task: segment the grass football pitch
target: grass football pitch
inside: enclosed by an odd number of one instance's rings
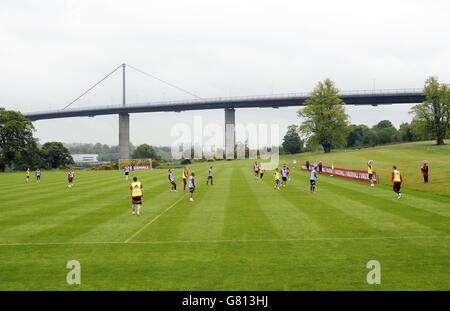
[[[372,190],[367,183],[320,175],[315,195],[309,194],[309,175],[295,168],[287,188],[278,191],[273,188],[273,173],[268,171],[262,181],[256,180],[251,170],[252,160],[221,161],[191,165],[188,170],[196,170],[197,189],[194,202],[189,202],[187,193],[182,192],[181,169],[174,169],[179,191],[171,194],[165,169],[135,173],[144,184],[142,215],[138,217],[131,215],[128,185],[120,171],[77,171],[74,188],[67,188],[65,171],[43,171],[41,184],[37,184],[32,176],[29,184],[25,184],[25,173],[0,173],[0,290],[450,290],[450,146],[433,146],[431,142],[425,142],[326,154],[316,153],[282,157],[291,167],[293,158],[299,162],[321,160],[327,165],[365,170],[368,159],[375,160],[375,169],[380,175],[380,183]],[[390,173],[393,164],[397,164],[404,177],[403,196],[399,201],[391,190]],[[68,285],[66,281],[66,263],[75,259],[81,263],[81,285]],[[366,279],[369,269],[365,266],[369,260],[378,260],[381,265],[381,285],[368,285]],[[430,185],[422,184],[419,168],[424,159],[430,162]],[[208,165],[214,166],[214,186],[205,186]]]

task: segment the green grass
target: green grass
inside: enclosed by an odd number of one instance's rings
[[[375,167],[381,177],[381,183],[373,190],[365,183],[325,176],[320,176],[316,195],[309,194],[308,174],[295,169],[288,187],[279,191],[273,190],[273,175],[268,171],[263,181],[255,180],[251,171],[251,161],[222,161],[213,163],[215,171],[215,185],[211,187],[204,184],[209,163],[190,166],[197,172],[198,187],[194,203],[188,201],[188,195],[182,192],[170,193],[165,169],[137,173],[144,185],[145,192],[142,217],[131,216],[128,186],[118,171],[78,171],[73,189],[67,189],[65,171],[43,172],[42,184],[25,183],[24,173],[6,173],[0,175],[0,290],[9,290],[294,290],[450,290],[450,146],[438,147],[426,142],[327,154],[306,154],[284,157],[282,161],[322,160],[326,165],[333,161],[335,166],[364,169],[368,159],[375,159]],[[388,181],[391,165],[396,164],[405,177],[402,200],[397,200]],[[366,283],[366,263],[373,259],[381,261],[382,285],[371,286]],[[66,263],[73,258],[81,263],[81,286],[66,285]],[[430,185],[422,185],[418,170],[424,158],[430,162],[431,181]],[[179,188],[181,169],[175,169]]]

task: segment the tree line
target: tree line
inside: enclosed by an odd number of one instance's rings
[[[32,122],[25,118],[20,112],[12,111],[0,108],[0,171],[11,170],[21,170],[43,168],[51,169],[54,168],[64,168],[75,164],[71,154],[99,154],[99,161],[117,162],[119,159],[119,150],[118,146],[109,146],[105,144],[64,144],[60,142],[47,142],[41,145],[33,135],[34,129]],[[130,149],[133,159],[150,158],[156,160],[166,159],[170,157],[170,147],[155,147],[145,144],[136,147],[132,145]]]
[[[33,137],[34,128],[32,122],[25,118],[20,112],[10,111],[0,108],[0,171],[5,171],[6,168],[17,170],[21,170],[41,168],[54,168],[73,164],[73,160],[68,150],[59,142],[48,142],[39,146],[37,139]]]
[[[302,120],[300,126],[293,125],[289,127],[282,144],[283,150],[288,153],[297,153],[302,151],[305,145],[308,150],[315,150],[319,146],[327,153],[333,149],[346,147],[351,148],[360,148],[393,143],[435,139],[437,145],[442,145],[450,135],[450,87],[446,84],[439,83],[438,77],[431,77],[426,80],[423,90],[425,97],[424,102],[414,106],[410,112],[413,116],[413,120],[409,123],[403,123],[397,130],[390,121],[384,120],[370,128],[365,125],[359,125],[349,124],[348,117],[345,110],[345,104],[339,96],[339,91],[330,79],[318,83],[305,102],[305,107],[298,110],[297,114]],[[304,136],[304,141],[300,138]]]
[[[110,146],[106,144],[96,143],[97,144],[83,143],[68,143],[63,145],[67,147],[71,154],[98,154],[98,160],[104,162],[104,161],[111,162],[118,162],[120,158],[119,147],[118,145]],[[152,146],[147,144],[143,144],[136,146],[130,143],[130,154],[132,159],[142,159],[165,160],[170,160],[171,156],[171,147],[160,147]]]

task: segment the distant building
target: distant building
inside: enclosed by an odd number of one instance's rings
[[[71,155],[75,163],[98,163],[98,154],[73,154]]]

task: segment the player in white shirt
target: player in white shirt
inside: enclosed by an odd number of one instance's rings
[[[193,196],[193,194],[195,190],[195,172],[193,172],[192,171],[191,176],[189,176],[188,184],[190,193],[190,198],[188,199],[192,202],[194,201]]]
[[[315,167],[313,167],[311,168],[310,177],[310,192],[312,193],[316,192],[315,191],[316,182],[318,178],[316,172]]]
[[[125,166],[124,168],[124,172],[125,180],[128,180],[130,171],[130,167],[129,166]]]
[[[171,184],[171,191],[173,192],[177,192],[176,185],[176,183],[172,172],[170,168],[168,171],[168,178]]]
[[[288,174],[288,170],[286,164],[284,164],[281,170],[282,186],[285,187],[286,187],[286,185]]]
[[[213,184],[213,172],[212,167],[211,165],[208,171],[208,175],[206,183],[207,186],[208,184],[209,180],[210,181],[212,186]]]

